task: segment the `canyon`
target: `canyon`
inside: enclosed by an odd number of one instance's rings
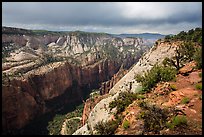
[[[3,134],[16,134],[83,135],[114,134],[118,135],[125,134],[139,135],[202,134],[202,72],[201,47],[202,49],[202,28],[191,29],[187,32],[159,39],[151,43],[151,40],[135,37],[126,37],[126,35],[116,35],[104,33],[94,33],[78,31],[70,32],[59,32],[40,30],[28,30],[16,28],[2,27],[2,117]],[[155,84],[151,89],[145,90],[143,82],[148,85]],[[174,79],[168,78],[174,75]],[[141,81],[137,80],[139,75]],[[150,72],[154,74],[147,74]],[[141,78],[147,77],[148,79]]]
[[[137,62],[144,52],[148,51],[151,45],[145,45],[144,39],[131,37],[125,38],[113,37],[112,35],[104,33],[92,33],[76,31],[77,32],[60,32],[36,31],[14,28],[2,27],[2,107],[2,118],[3,134],[15,134],[14,131],[23,128],[33,120],[45,114],[62,109],[66,104],[78,102],[83,102],[87,97],[92,89],[99,88],[101,87],[101,94],[107,93],[122,76],[115,76],[123,66],[123,71],[128,70],[131,66]]]

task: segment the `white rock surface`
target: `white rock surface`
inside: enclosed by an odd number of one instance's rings
[[[129,87],[129,83],[134,81],[134,83],[132,83],[132,87],[131,91],[134,92],[135,92],[135,90],[138,86],[139,85],[134,79],[135,74],[140,74],[147,70],[151,69],[153,65],[157,63],[161,63],[165,57],[169,57],[169,58],[173,57],[176,43],[171,44],[173,45],[160,44],[155,50],[152,50],[153,48],[142,58],[139,61],[121,80],[117,82],[114,86],[109,92],[110,96],[109,97],[102,100],[97,104],[91,112],[88,119],[88,123],[90,127],[90,133],[95,134],[96,134],[96,130],[95,132],[94,128],[98,122],[103,120],[106,121],[110,119],[111,117],[111,113],[114,113],[114,108],[111,112],[108,106],[110,102],[114,100],[119,94],[119,92],[123,92],[127,91]],[[83,126],[83,127],[77,130],[74,134],[76,134],[84,132],[88,133],[88,131],[84,131],[84,130],[89,130]],[[107,109],[103,108],[106,107]]]
[[[71,135],[90,135],[91,134],[88,129],[87,126],[87,124],[86,124],[78,130]]]
[[[8,57],[7,60],[17,61],[30,60],[36,59],[39,57],[32,54],[26,52],[20,51],[20,53],[11,53],[11,57]]]

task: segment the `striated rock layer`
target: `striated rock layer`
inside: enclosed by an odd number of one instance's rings
[[[54,63],[52,68],[39,68],[42,69],[46,69],[46,71],[40,70],[38,71],[41,73],[35,74],[37,71],[20,78],[15,78],[4,83],[3,82],[2,88],[3,92],[2,93],[3,98],[2,102],[3,110],[2,108],[3,120],[3,126],[5,130],[19,128],[23,127],[27,123],[32,119],[37,116],[44,113],[54,109],[57,109],[65,103],[67,103],[83,99],[86,94],[84,91],[85,89],[98,88],[100,83],[104,81],[109,77],[112,77],[119,69],[120,65],[113,61],[104,60],[94,66],[88,67],[77,67],[69,64],[65,62],[61,63]]]

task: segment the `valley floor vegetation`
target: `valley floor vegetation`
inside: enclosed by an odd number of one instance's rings
[[[47,130],[48,128],[49,134],[50,135],[60,135],[60,132],[62,128],[63,123],[66,119],[70,119],[76,117],[82,117],[83,110],[84,104],[80,104],[82,105],[77,106],[75,110],[69,113],[64,115],[56,114],[52,121],[51,120],[48,124]],[[67,129],[68,134],[72,134],[73,133],[77,130],[79,126],[83,126],[81,125],[81,121],[77,119],[72,119],[74,120],[71,120],[66,123]]]

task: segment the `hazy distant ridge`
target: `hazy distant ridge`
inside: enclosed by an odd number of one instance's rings
[[[161,34],[157,33],[141,33],[139,34],[113,34],[114,36],[123,37],[138,37],[146,39],[157,39],[164,38],[166,35]]]

